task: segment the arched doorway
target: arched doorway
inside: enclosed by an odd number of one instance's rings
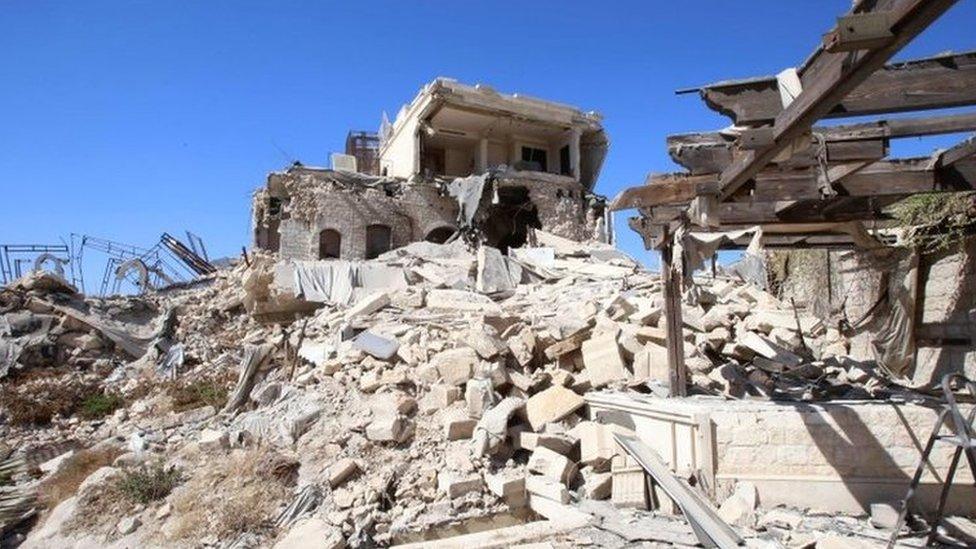
[[[447,226],[439,226],[429,231],[425,237],[425,241],[441,244],[445,243],[456,231],[453,227]]]
[[[391,249],[392,241],[392,231],[389,226],[380,224],[373,224],[366,227],[366,259],[372,259]]]
[[[318,259],[340,258],[341,249],[341,235],[338,231],[331,229],[325,229],[319,233],[319,240]]]

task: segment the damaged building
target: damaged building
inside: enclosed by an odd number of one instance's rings
[[[377,137],[363,132],[351,132],[346,142],[346,155],[333,155],[332,170],[295,164],[285,171],[270,173],[266,186],[255,193],[253,208],[254,247],[279,253],[283,259],[311,260],[333,258],[368,259],[415,241],[446,242],[462,229],[470,229],[477,240],[502,249],[524,245],[530,228],[539,228],[570,240],[612,242],[612,227],[604,198],[593,193],[609,144],[600,115],[558,103],[515,94],[502,94],[485,85],[471,86],[441,77],[424,86],[411,103],[402,107],[392,124],[384,120]]]

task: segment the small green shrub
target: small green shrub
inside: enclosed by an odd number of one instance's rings
[[[215,379],[198,379],[187,382],[176,382],[169,386],[167,392],[172,399],[174,411],[179,412],[208,405],[213,406],[218,409],[222,408],[226,403],[229,389],[226,381]]]
[[[103,393],[99,392],[90,394],[83,399],[80,406],[79,415],[86,420],[99,419],[113,412],[124,405],[123,397],[116,393]]]
[[[143,465],[133,469],[126,470],[118,482],[117,488],[128,500],[142,504],[146,504],[166,497],[182,481],[182,471],[175,466],[167,468],[160,461],[149,465]]]

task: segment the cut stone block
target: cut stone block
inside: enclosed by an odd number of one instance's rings
[[[354,476],[360,469],[356,461],[348,458],[344,458],[332,465],[329,469],[328,475],[329,475],[328,481],[331,488],[336,488]]]
[[[205,429],[200,432],[197,442],[202,450],[209,451],[225,449],[229,446],[229,438],[227,432],[211,429]]]
[[[571,414],[584,405],[586,401],[572,390],[559,386],[553,386],[531,397],[526,404],[526,412],[528,421],[533,431],[540,431],[546,423],[560,420]]]
[[[455,440],[470,439],[477,424],[477,420],[458,414],[448,414],[444,419],[444,426],[445,438],[451,441]]]
[[[609,465],[610,461],[617,453],[617,446],[613,438],[613,432],[611,428],[605,425],[590,421],[584,421],[572,429],[571,433],[579,439],[580,449],[580,464],[591,466],[596,470],[605,471]]]
[[[501,314],[502,310],[499,305],[486,296],[477,293],[464,290],[448,289],[433,289],[427,295],[427,306],[431,309],[446,309],[458,311],[470,311],[483,312],[489,314]]]
[[[390,304],[390,296],[385,292],[375,292],[362,298],[346,311],[344,318],[347,322],[359,317],[371,314],[382,309]]]
[[[463,343],[475,350],[480,357],[487,360],[491,360],[506,349],[507,345],[494,334],[492,329],[485,325],[481,325],[473,328],[464,333]]]
[[[415,427],[412,421],[400,415],[383,415],[374,419],[366,428],[365,435],[370,440],[380,442],[391,442],[402,443],[410,439],[413,435]]]
[[[467,382],[465,390],[465,399],[468,415],[474,418],[479,418],[499,400],[493,389],[493,384],[490,379],[482,378],[475,378]]]
[[[496,248],[484,245],[478,249],[477,257],[476,290],[483,293],[492,293],[511,290],[515,288],[518,282],[510,271],[506,257]]]
[[[575,464],[571,462],[568,458],[547,448],[537,447],[531,455],[527,465],[527,469],[562,483],[568,485],[577,472]]]
[[[522,431],[515,442],[517,448],[531,451],[541,447],[547,448],[562,455],[567,455],[574,449],[576,442],[574,438],[566,435],[542,433],[538,433],[526,431]]]
[[[797,366],[803,362],[801,358],[764,337],[754,332],[747,331],[738,335],[738,343],[747,347],[757,354],[773,361],[777,362],[790,366]]]
[[[566,486],[559,482],[543,476],[531,475],[525,478],[525,488],[528,493],[564,504],[570,502],[570,496]]]
[[[462,385],[472,378],[476,367],[479,363],[479,359],[476,353],[473,349],[466,347],[461,347],[444,351],[434,356],[431,362],[434,364],[445,383],[449,385]]]
[[[457,386],[452,386],[441,384],[434,384],[422,400],[421,406],[426,411],[438,410],[446,408],[459,399],[461,395],[461,389]]]
[[[521,507],[527,504],[527,499],[525,481],[525,477],[520,475],[515,475],[503,473],[492,475],[486,475],[485,481],[489,491],[501,498],[511,507]]]
[[[667,349],[663,346],[648,342],[644,345],[642,349],[635,354],[633,364],[633,371],[635,379],[658,381],[662,383],[669,383],[669,375]]]
[[[582,350],[584,365],[592,387],[599,388],[616,381],[625,381],[628,377],[624,362],[615,335],[605,335],[592,338],[582,344]]]
[[[445,494],[451,499],[457,499],[469,493],[481,491],[483,484],[482,478],[478,475],[462,475],[448,470],[437,475],[438,489]]]

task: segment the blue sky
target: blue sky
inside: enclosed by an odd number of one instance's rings
[[[673,90],[718,80],[768,74],[799,64],[849,4],[850,0],[772,0],[684,2],[403,2],[220,1],[188,2],[7,0],[0,5],[0,184],[4,207],[0,222],[0,242],[55,242],[75,231],[149,246],[165,231],[180,235],[186,228],[204,237],[212,256],[235,255],[249,242],[250,193],[263,183],[266,173],[297,159],[307,164],[326,165],[329,152],[342,150],[347,129],[375,129],[384,110],[392,116],[426,82],[439,75],[573,104],[602,113],[613,144],[596,190],[609,196],[642,180],[647,172],[674,171],[663,144],[666,134],[720,128],[729,122],[708,110],[695,95],[676,96]],[[976,48],[976,1],[963,0],[895,59]],[[898,154],[923,154],[952,141],[952,137],[898,143]],[[617,226],[621,247],[653,264],[620,215]]]

